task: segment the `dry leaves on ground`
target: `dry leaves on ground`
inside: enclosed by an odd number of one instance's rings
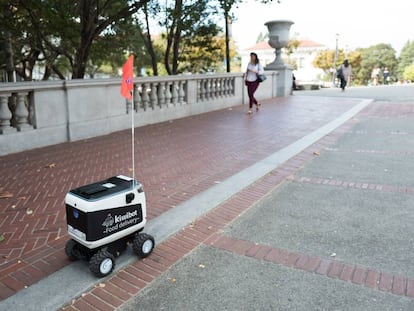
[[[13,196],[13,194],[7,191],[6,191],[2,193],[0,193],[0,199],[8,198],[12,198]]]

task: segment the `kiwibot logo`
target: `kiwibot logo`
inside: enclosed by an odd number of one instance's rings
[[[120,229],[124,228],[129,227],[138,223],[139,219],[138,214],[138,210],[135,210],[131,212],[129,211],[123,214],[119,215],[114,215],[114,216],[110,213],[109,212],[102,224],[103,228],[104,226],[103,232],[104,234],[111,233]]]

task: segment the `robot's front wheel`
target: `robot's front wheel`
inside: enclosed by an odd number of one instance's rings
[[[90,271],[98,277],[104,277],[108,275],[112,272],[115,267],[115,259],[113,255],[109,252],[107,250],[101,249],[96,253],[92,256],[89,262],[89,267]]]
[[[132,247],[134,252],[141,258],[144,258],[150,255],[153,250],[155,245],[155,241],[153,237],[151,235],[144,233],[138,233],[134,238]]]

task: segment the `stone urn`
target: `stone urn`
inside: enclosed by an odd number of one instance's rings
[[[275,48],[276,57],[274,61],[266,66],[266,70],[279,69],[286,66],[283,61],[281,55],[281,49],[288,46],[289,38],[289,33],[291,25],[295,22],[288,20],[274,20],[265,23],[268,29],[269,33],[269,40],[268,42],[271,47]]]

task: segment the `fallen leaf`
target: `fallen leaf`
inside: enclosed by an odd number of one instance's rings
[[[176,281],[176,279],[174,278],[170,278],[170,281],[173,283],[177,282]]]
[[[99,287],[104,288],[106,285],[103,283],[99,283]]]
[[[332,257],[336,257],[336,253],[333,253],[329,256]]]
[[[26,212],[27,215],[29,215],[33,214],[33,210],[29,209],[27,209]]]
[[[4,192],[0,194],[0,198],[12,198],[13,196],[13,194],[7,191]]]
[[[55,163],[52,163],[48,164],[44,167],[49,168],[55,168],[56,166],[56,164]]]
[[[4,235],[0,235],[0,242],[4,241],[5,239]]]
[[[318,156],[320,155],[320,153],[316,151],[315,152],[314,150],[313,155]]]
[[[204,269],[205,267],[205,265],[201,264],[200,263],[198,267]]]

